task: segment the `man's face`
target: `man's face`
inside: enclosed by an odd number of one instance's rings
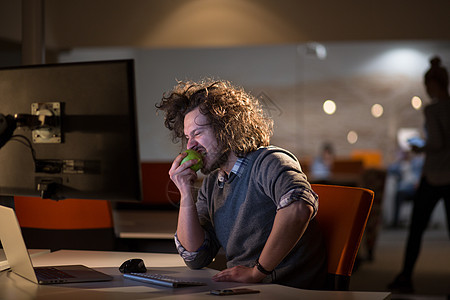
[[[220,167],[226,162],[227,155],[224,154],[223,148],[219,145],[217,140],[206,116],[202,114],[198,107],[187,114],[186,115],[184,121],[184,131],[187,141],[187,148],[195,150],[203,154],[203,168],[201,169],[202,173],[207,174]]]

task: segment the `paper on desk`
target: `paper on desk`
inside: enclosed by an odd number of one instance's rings
[[[2,271],[10,268],[10,267],[7,260],[6,261],[6,257],[4,253],[3,249],[0,249],[0,271]]]
[[[9,269],[10,267],[7,261],[0,261],[0,271],[3,271]]]

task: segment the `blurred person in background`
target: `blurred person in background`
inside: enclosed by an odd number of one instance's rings
[[[335,157],[334,150],[332,144],[327,142],[323,144],[320,153],[320,155],[315,158],[311,166],[311,180],[315,183],[327,183],[330,181],[332,173],[332,168]]]
[[[400,209],[402,204],[407,201],[411,201],[416,193],[421,177],[423,164],[423,155],[409,151],[402,150],[398,160],[389,165],[387,174],[395,177],[396,184],[394,202],[394,213],[391,225],[392,228],[396,228],[400,227]]]
[[[412,145],[412,151],[423,152],[425,156],[421,180],[416,194],[414,198],[412,215],[409,230],[409,232],[402,270],[388,287],[391,291],[406,292],[413,292],[413,283],[412,278],[414,267],[419,256],[423,234],[427,227],[434,209],[439,200],[443,198],[446,211],[448,231],[450,235],[450,97],[448,89],[449,81],[447,70],[441,65],[441,61],[439,57],[435,57],[430,60],[431,66],[429,70],[425,73],[424,80],[426,91],[431,99],[431,103],[424,108],[425,120],[426,141],[424,146],[420,146]]]

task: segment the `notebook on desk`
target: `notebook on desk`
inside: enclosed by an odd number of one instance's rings
[[[19,224],[13,209],[6,207],[0,205],[0,239],[4,249],[5,254],[12,272],[13,272],[33,282],[40,284],[49,284],[70,283],[81,282],[104,281],[108,281],[113,279],[113,277],[82,265],[67,265],[61,266],[33,267],[32,262],[24,242]]]

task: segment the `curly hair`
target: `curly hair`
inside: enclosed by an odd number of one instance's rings
[[[201,113],[207,117],[218,141],[225,149],[233,152],[236,156],[240,157],[263,146],[268,146],[273,132],[273,120],[266,115],[257,99],[239,87],[233,86],[229,81],[206,79],[199,82],[179,82],[168,95],[164,94],[160,103],[155,106],[165,112],[165,126],[172,131],[172,138],[174,142],[182,141],[186,142],[184,131],[184,116],[198,107]]]

